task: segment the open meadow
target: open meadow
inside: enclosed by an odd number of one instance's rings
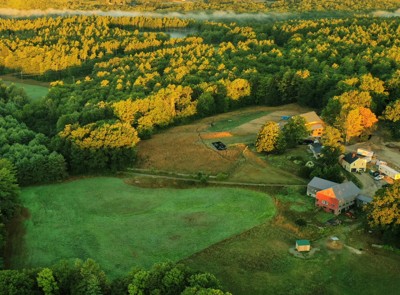
[[[196,121],[190,124],[174,127],[154,135],[151,139],[138,142],[138,168],[187,173],[196,173],[201,172],[213,175],[220,173],[228,174],[228,181],[280,184],[305,184],[304,180],[296,175],[291,171],[287,171],[284,166],[280,168],[270,163],[261,155],[254,151],[254,144],[259,130],[266,121],[270,120],[279,122],[282,115],[294,115],[303,113],[310,110],[293,104],[275,107],[258,106],[222,114]],[[227,150],[217,151],[211,143],[216,141],[220,141],[227,145]]]
[[[11,267],[16,268],[48,266],[61,259],[76,258],[94,258],[111,277],[126,274],[133,266],[149,267],[154,263],[169,260],[176,261],[185,258],[218,242],[249,229],[270,219],[276,212],[272,199],[266,194],[247,190],[223,188],[161,189],[151,189],[141,188],[126,184],[123,179],[99,177],[82,179],[59,184],[23,188],[21,198],[23,203],[29,211],[29,217],[24,221],[25,233],[20,249],[13,256]]]

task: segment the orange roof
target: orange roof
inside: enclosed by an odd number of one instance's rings
[[[335,185],[332,187],[318,192],[328,197],[337,199],[341,202],[353,201],[358,194],[359,194],[360,190],[353,182],[349,181],[344,183]]]

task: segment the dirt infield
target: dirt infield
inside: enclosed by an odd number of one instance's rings
[[[234,136],[229,132],[213,132],[211,133],[204,133],[200,134],[201,138],[204,139],[211,139],[222,138]]]
[[[272,183],[293,184],[303,183],[297,177],[285,171],[270,166],[265,160],[248,148],[248,144],[253,144],[260,127],[267,120],[279,121],[282,115],[293,115],[309,111],[294,104],[276,107],[266,107],[260,106],[248,108],[203,119],[188,125],[173,127],[161,133],[154,135],[151,139],[141,141],[138,145],[138,161],[137,168],[151,169],[187,173],[196,173],[201,172],[215,175],[219,173],[226,173],[235,181],[268,182]],[[212,145],[219,138],[228,148],[223,151],[218,151]],[[222,129],[226,129],[232,126],[232,130],[215,130],[219,123]],[[260,113],[260,118],[254,119]],[[249,122],[245,119],[251,118]]]

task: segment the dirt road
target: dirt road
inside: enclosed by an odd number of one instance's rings
[[[385,161],[389,164],[388,165],[400,171],[400,142],[388,142],[384,141],[382,137],[376,132],[369,141],[355,144],[346,147],[346,152],[356,152],[359,147],[364,149],[373,151],[375,154],[377,159]],[[373,179],[373,177],[367,173],[360,174],[362,175],[355,174],[360,181],[361,181],[363,185],[362,194],[372,197],[376,193],[374,192],[387,182],[384,180],[377,181]],[[378,167],[370,166],[374,171]]]

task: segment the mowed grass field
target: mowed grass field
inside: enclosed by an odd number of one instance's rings
[[[77,180],[60,184],[23,188],[21,196],[22,202],[29,210],[30,216],[25,222],[26,231],[21,252],[13,255],[12,268],[34,267],[50,265],[61,259],[78,258],[85,259],[90,257],[96,260],[111,277],[123,275],[135,266],[148,267],[157,262],[168,260],[177,261],[204,249],[224,239],[240,233],[266,221],[276,213],[272,199],[267,194],[246,190],[226,188],[154,189],[141,188],[126,184],[123,179],[99,177]]]
[[[215,132],[230,131],[236,127],[237,127],[255,119],[262,117],[270,113],[270,111],[261,111],[257,110],[254,112],[250,112],[238,114],[238,115],[227,118],[221,118],[223,119],[213,121],[209,128],[208,127],[208,131]]]

